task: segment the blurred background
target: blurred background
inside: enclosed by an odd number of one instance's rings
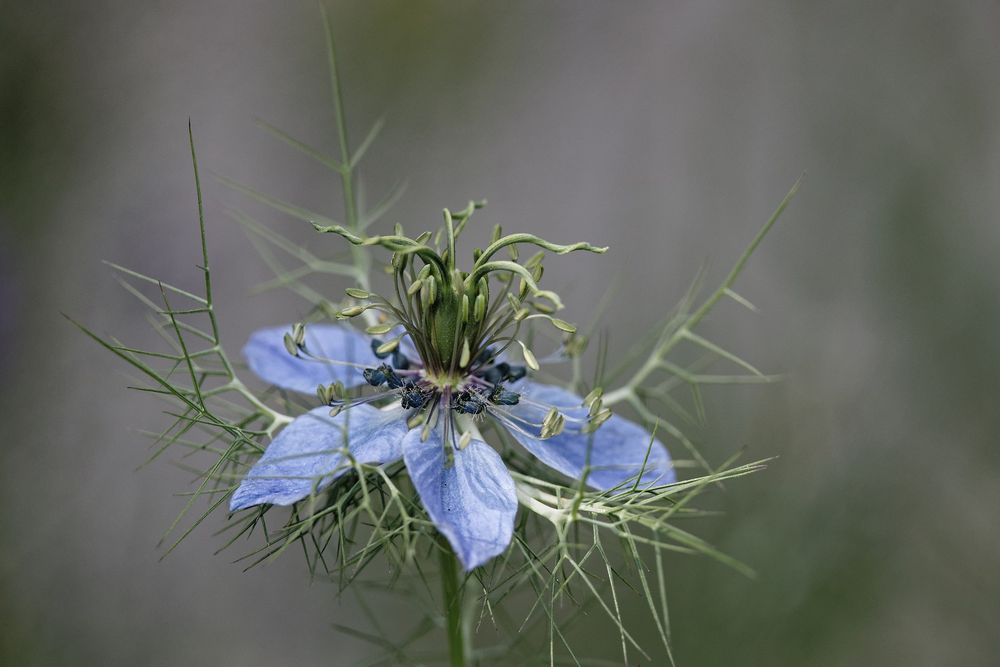
[[[565,296],[567,319],[583,321],[614,276],[623,290],[608,312],[612,358],[676,302],[704,260],[717,281],[802,171],[804,187],[736,287],[762,310],[757,315],[726,304],[706,322],[705,333],[766,370],[788,374],[784,384],[707,391],[708,421],[696,441],[715,463],[745,445],[749,458],[780,456],[766,472],[731,484],[712,501],[726,516],[700,522],[694,530],[759,571],[754,581],[706,559],[673,558],[670,591],[675,652],[681,665],[995,665],[1000,647],[1000,409],[1000,276],[993,267],[1000,242],[1000,8],[993,2],[699,3],[518,2],[466,3],[381,1],[331,4],[355,143],[381,114],[388,124],[362,171],[372,200],[401,179],[410,187],[389,219],[419,230],[438,224],[441,208],[485,196],[491,204],[476,220],[479,239],[497,222],[559,241],[584,240],[613,247],[604,257],[553,258],[545,279]],[[101,260],[117,261],[182,286],[197,287],[198,235],[185,124],[192,118],[202,166],[315,210],[339,214],[339,189],[330,174],[253,125],[257,116],[331,152],[335,147],[320,15],[312,2],[7,2],[0,7],[0,407],[5,438],[0,451],[0,661],[4,664],[347,664],[373,654],[372,647],[331,630],[356,618],[354,603],[309,578],[297,553],[245,574],[219,546],[211,521],[162,562],[155,542],[183,504],[191,476],[164,462],[136,471],[149,452],[135,429],[162,426],[161,404],[126,389],[127,369],[62,320],[60,310],[139,347],[154,343],[140,304],[118,287]],[[286,293],[248,294],[268,273],[224,207],[245,206],[291,237],[319,245],[301,223],[263,212],[206,176],[208,231],[224,339],[234,352],[255,327],[293,321],[305,307]],[[582,652],[616,659],[617,634],[594,618],[575,635]]]

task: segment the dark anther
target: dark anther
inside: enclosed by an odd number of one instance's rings
[[[401,406],[405,409],[418,409],[423,407],[427,402],[429,397],[428,393],[419,388],[416,384],[411,381],[406,381],[402,387]]]
[[[527,371],[525,366],[511,366],[508,371],[506,375],[506,380],[509,382],[515,382],[521,379],[526,375]]]
[[[504,381],[505,380],[510,369],[510,365],[505,362],[500,363],[486,370],[483,374],[483,378],[488,382],[492,384],[496,384]]]
[[[476,392],[465,390],[453,396],[452,401],[452,408],[462,413],[476,415],[482,413],[486,407],[481,396]]]
[[[492,384],[498,384],[502,382],[515,382],[525,376],[527,372],[525,366],[512,366],[504,361],[484,371],[482,374],[483,379]]]
[[[398,389],[404,386],[404,382],[393,370],[393,369],[385,365],[387,369],[386,378],[388,385],[391,389]]]
[[[408,358],[397,349],[392,354],[392,365],[398,370],[408,370],[410,367],[410,362]]]
[[[371,348],[374,355],[379,359],[384,359],[388,357],[393,352],[385,352],[380,354],[377,349],[384,343],[379,339],[372,339],[371,344]]]
[[[363,372],[364,379],[371,385],[377,387],[388,382],[389,386],[394,389],[402,386],[402,381],[388,364],[382,364],[376,368],[366,368]]]
[[[492,403],[500,405],[517,405],[519,402],[520,394],[504,389],[502,385],[498,383],[492,389],[488,397]]]
[[[494,360],[494,348],[488,347],[481,351],[473,361],[473,365],[478,366],[486,365]]]

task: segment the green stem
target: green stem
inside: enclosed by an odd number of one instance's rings
[[[465,667],[467,663],[467,649],[464,622],[464,599],[462,585],[462,577],[457,560],[449,544],[445,543],[442,547],[440,556],[443,601],[447,623],[448,642],[451,667]]]

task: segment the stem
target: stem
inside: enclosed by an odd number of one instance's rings
[[[358,206],[353,183],[353,162],[348,141],[347,125],[333,35],[333,29],[324,4],[320,2],[319,6],[326,32],[329,72],[331,80],[331,92],[334,109],[340,152],[340,163],[338,171],[340,175],[344,201],[346,227],[353,233],[357,234],[361,233],[358,212]],[[351,244],[350,249],[353,264],[356,269],[355,279],[361,289],[370,290],[370,257],[364,249]],[[374,313],[365,311],[364,319],[370,325],[376,322]]]
[[[448,642],[451,667],[465,667],[467,663],[467,650],[464,623],[464,599],[462,585],[462,577],[457,560],[449,544],[445,543],[442,547],[440,559],[443,597],[443,601],[447,623]]]

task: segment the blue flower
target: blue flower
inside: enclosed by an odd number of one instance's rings
[[[234,511],[262,504],[289,505],[310,496],[353,468],[350,462],[387,465],[402,459],[430,519],[447,539],[467,571],[503,552],[511,541],[518,502],[514,481],[497,452],[482,440],[475,422],[492,418],[537,459],[572,480],[583,479],[592,488],[613,493],[637,485],[641,488],[675,482],[675,473],[666,447],[640,426],[597,406],[564,389],[530,381],[523,367],[509,364],[490,347],[481,347],[444,378],[433,362],[425,364],[409,336],[399,335],[389,346],[347,327],[330,324],[309,325],[290,355],[286,327],[262,329],[252,335],[243,351],[251,369],[262,379],[283,389],[325,395],[331,403],[301,415],[281,430],[232,495],[230,509]],[[340,383],[348,388],[375,387],[375,392],[350,400],[322,392],[325,386]],[[380,409],[369,404],[375,402],[388,403]]]

